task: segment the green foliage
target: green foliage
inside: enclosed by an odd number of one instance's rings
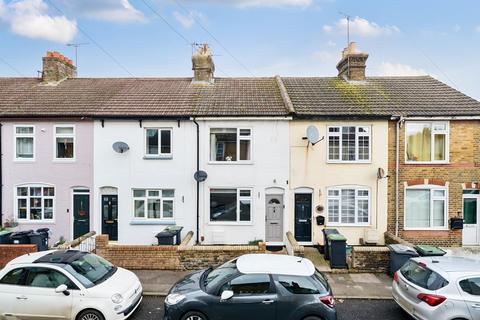
[[[261,242],[263,242],[263,240],[253,240],[251,241],[250,242],[249,240],[248,245],[255,246],[259,246],[257,245]]]

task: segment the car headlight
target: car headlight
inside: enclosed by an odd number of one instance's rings
[[[116,294],[114,294],[111,298],[112,302],[116,304],[118,304],[122,303],[123,299],[122,295],[118,293]]]
[[[169,294],[166,298],[165,302],[169,305],[174,305],[178,303],[184,299],[185,299],[185,296],[181,294],[177,294],[173,293],[175,294]]]

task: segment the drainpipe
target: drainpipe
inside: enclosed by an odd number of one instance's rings
[[[2,138],[2,132],[3,124],[0,123],[0,229],[3,225],[3,174],[2,176],[3,170],[3,161]]]
[[[399,141],[400,129],[404,119],[402,116],[399,116],[397,121],[396,124],[396,146],[395,179],[395,236],[398,237],[399,235],[399,198],[398,200],[399,194]]]
[[[196,180],[196,216],[197,214],[196,221],[196,243],[198,246],[199,242],[199,221],[200,217],[199,202],[199,193],[200,181]],[[200,161],[199,154],[199,125],[193,117],[193,122],[196,126],[196,169],[197,173],[200,169],[199,168]]]

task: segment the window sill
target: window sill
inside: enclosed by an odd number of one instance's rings
[[[143,159],[146,160],[172,160],[173,158],[172,154],[167,156],[144,156]]]
[[[36,161],[35,159],[19,159],[15,158],[14,161],[14,162],[19,163],[32,163]]]
[[[213,222],[209,221],[211,222],[206,223],[210,226],[253,226],[253,222]]]
[[[176,224],[174,220],[156,220],[150,219],[152,220],[131,220],[129,224],[132,225],[174,225]]]
[[[35,224],[54,225],[55,223],[55,221],[49,220],[16,220],[17,223],[23,225],[30,225],[28,224],[37,225]]]
[[[253,161],[209,161],[208,164],[211,165],[252,165],[254,164]]]
[[[332,223],[326,222],[325,227],[353,227],[357,228],[371,227],[370,223],[366,223],[361,224],[357,223],[348,224],[344,223]]]
[[[426,227],[427,228],[403,228],[404,231],[448,231],[451,230],[447,227],[430,228]]]
[[[447,165],[451,163],[448,161],[405,161],[404,164],[409,165]]]
[[[327,160],[327,164],[372,164],[372,161],[341,161],[331,160]]]

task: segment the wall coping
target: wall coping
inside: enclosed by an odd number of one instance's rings
[[[388,247],[384,246],[353,246],[353,252],[388,252],[390,251]]]

